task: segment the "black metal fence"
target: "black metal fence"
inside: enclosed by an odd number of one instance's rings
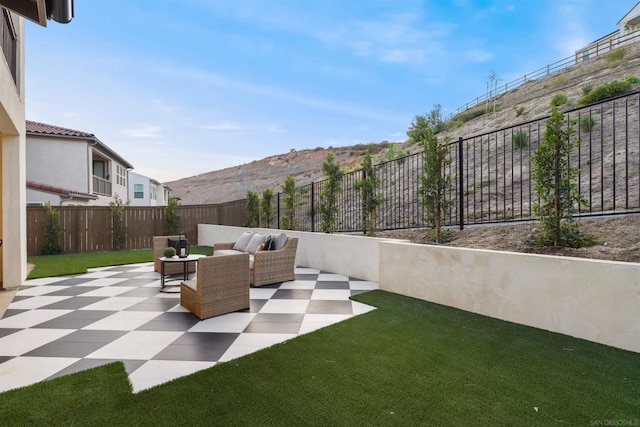
[[[451,203],[446,214],[446,225],[462,227],[466,224],[478,224],[530,220],[534,219],[533,207],[537,200],[529,161],[539,144],[546,128],[548,116],[468,138],[461,138],[448,144],[449,163],[447,172],[451,178],[452,185],[448,193]],[[580,141],[569,159],[569,165],[579,167],[577,185],[586,202],[579,210],[579,215],[597,215],[640,212],[640,91],[565,112],[567,126],[574,126],[574,137]],[[424,170],[422,152],[375,165],[375,171],[380,179],[378,193],[383,201],[377,210],[376,230],[425,227],[424,210],[420,194],[421,183]],[[362,196],[355,190],[357,180],[362,178],[362,169],[345,174],[339,199],[338,230],[342,232],[362,232]],[[296,230],[320,231],[320,217],[318,213],[321,191],[324,180],[296,188]],[[274,199],[278,228],[284,214],[283,193],[278,193]]]

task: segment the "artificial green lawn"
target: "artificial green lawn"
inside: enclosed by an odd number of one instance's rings
[[[147,262],[153,261],[153,254],[152,249],[144,249],[140,250],[131,250],[100,252],[39,256],[28,257],[28,261],[34,264],[34,268],[28,276],[28,279],[86,273],[88,268],[100,267],[129,264]],[[212,255],[212,248],[209,246],[191,246],[191,253],[195,254]]]
[[[0,425],[261,425],[346,425],[587,425],[608,420],[638,420],[640,416],[640,354],[630,352],[474,314],[381,291],[372,291],[353,298],[377,306],[377,310],[297,338],[270,348],[132,395],[122,365],[117,363],[0,394]]]

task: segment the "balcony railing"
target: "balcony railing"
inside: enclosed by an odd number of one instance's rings
[[[111,181],[97,176],[93,176],[93,193],[101,195],[110,196],[112,195],[112,185]]]
[[[17,53],[18,45],[17,34],[10,15],[8,11],[0,8],[1,12],[0,21],[0,42],[1,48],[15,83],[18,84]]]

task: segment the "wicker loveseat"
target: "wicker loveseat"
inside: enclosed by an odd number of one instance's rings
[[[295,280],[295,275],[294,270],[298,239],[291,237],[287,237],[284,233],[277,235],[263,235],[259,233],[245,232],[236,242],[220,243],[214,243],[214,255],[222,254],[245,253],[249,253],[250,279],[250,283],[255,287],[287,281]],[[260,240],[262,236],[266,242],[268,237],[273,238],[273,241],[278,243],[277,246],[270,250],[262,248],[255,242]],[[242,245],[242,243],[248,243],[248,245]]]
[[[159,259],[164,256],[163,253],[164,249],[169,246],[169,240],[179,240],[179,235],[172,235],[170,236],[153,236],[154,271],[161,273],[161,263]],[[183,264],[167,264],[165,267],[165,274],[171,275],[176,274],[183,274]],[[196,262],[188,262],[188,272],[191,273],[196,271]]]
[[[196,278],[181,282],[180,293],[180,304],[201,319],[250,308],[248,254],[240,253],[228,255],[220,255],[198,258],[197,263],[197,269]]]

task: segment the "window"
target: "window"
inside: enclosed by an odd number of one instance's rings
[[[93,175],[104,179],[106,178],[106,166],[104,161],[100,160],[94,160],[93,163]]]
[[[122,186],[126,186],[126,169],[120,165],[116,165],[116,182],[117,184]]]
[[[156,187],[152,185],[150,189],[150,198],[153,200],[157,200],[157,187]]]
[[[134,184],[134,198],[139,199],[145,198],[144,197],[144,188],[143,184]]]

